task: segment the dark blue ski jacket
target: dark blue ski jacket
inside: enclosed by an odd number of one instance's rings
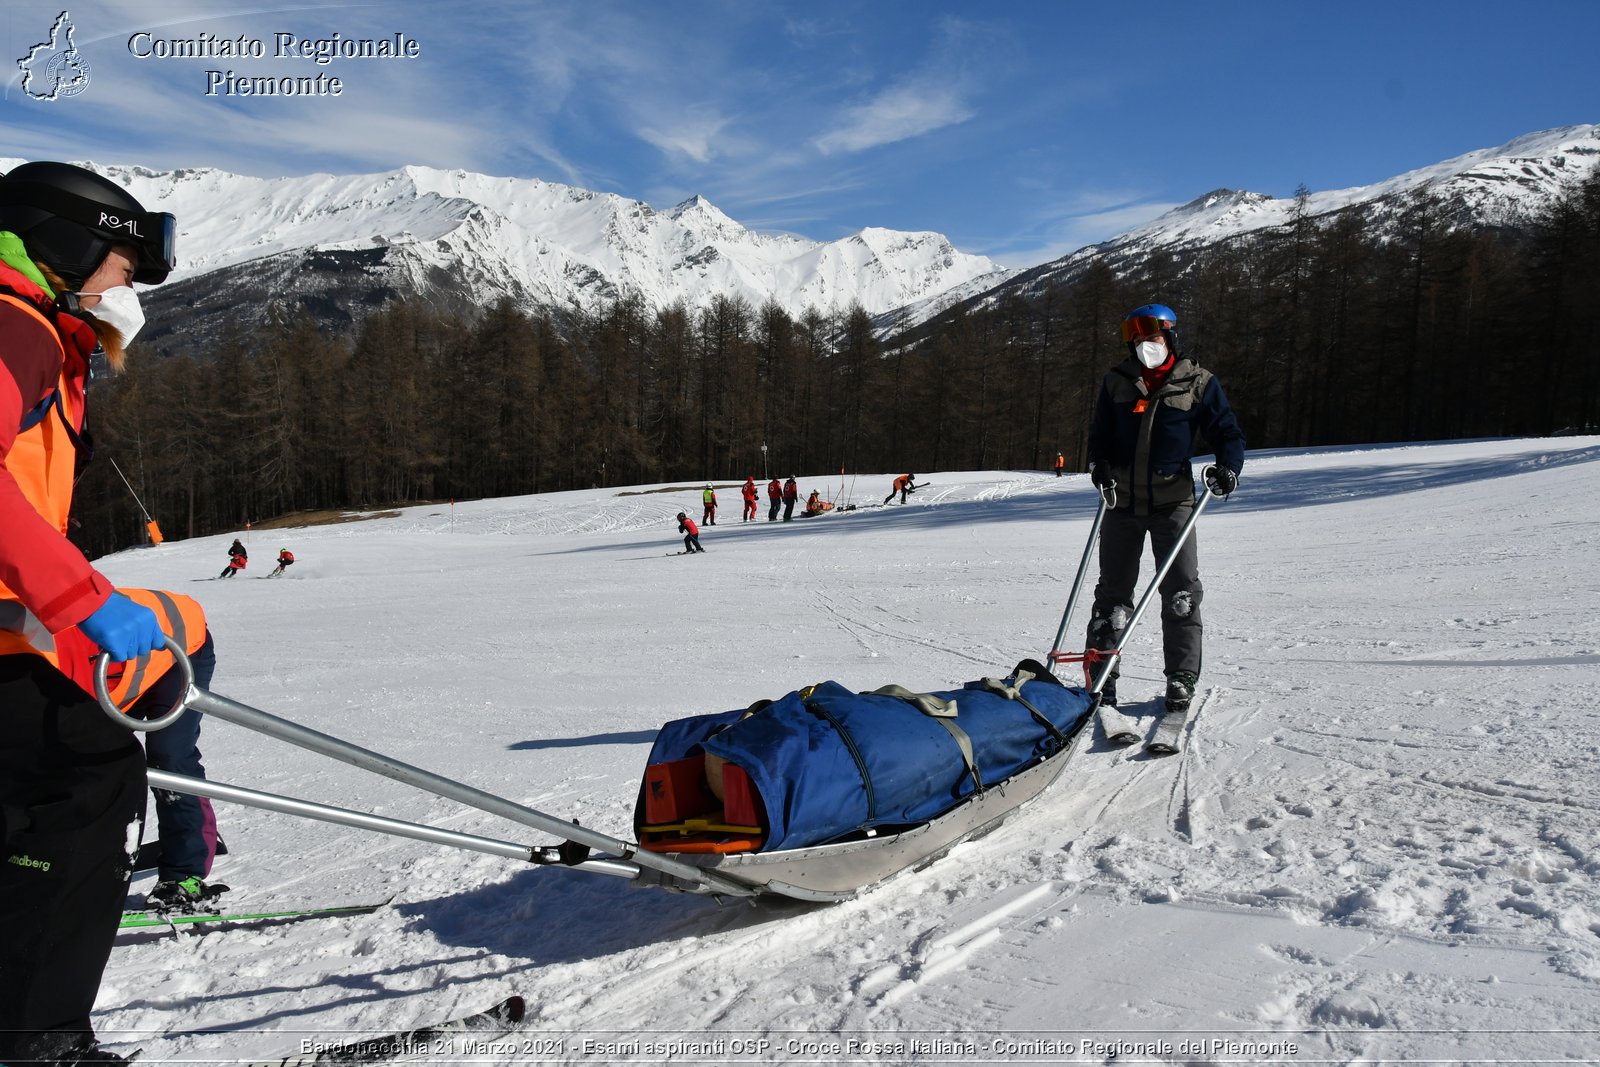
[[[1130,357],[1107,373],[1098,398],[1088,440],[1087,457],[1091,466],[1107,465],[1117,483],[1116,506],[1142,516],[1163,508],[1194,502],[1195,490],[1191,460],[1202,436],[1219,463],[1238,473],[1243,467],[1245,438],[1218,378],[1185,357],[1179,358],[1161,387],[1147,396],[1139,362]]]

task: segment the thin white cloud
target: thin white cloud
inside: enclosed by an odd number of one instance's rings
[[[713,113],[704,113],[706,109],[693,109],[702,113],[677,114],[677,121],[668,128],[657,128],[653,126],[643,126],[636,131],[639,136],[668,155],[680,155],[701,164],[708,164],[719,154],[716,144],[719,135],[730,122],[728,117]]]
[[[888,89],[866,104],[847,109],[841,126],[815,139],[816,148],[825,155],[841,152],[856,152],[922,135],[934,130],[966,121],[976,113],[966,102],[962,90],[957,84],[932,84],[932,79],[922,78]]]

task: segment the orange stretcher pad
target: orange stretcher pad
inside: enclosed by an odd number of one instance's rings
[[[643,788],[643,823],[638,827],[641,846],[650,851],[689,853],[740,853],[760,850],[765,834],[765,815],[760,797],[746,772],[733,763],[720,764],[722,799],[716,797],[708,777],[706,756],[695,756],[647,766]]]

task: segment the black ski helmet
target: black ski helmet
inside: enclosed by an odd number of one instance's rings
[[[174,267],[175,218],[167,212],[148,212],[128,191],[103,176],[73,164],[40,161],[22,164],[0,178],[0,228],[20,236],[32,256],[48,265],[73,287],[79,286],[100,266],[113,244],[126,243],[138,249],[134,281],[145,284],[160,284]]]
[[[1159,304],[1145,304],[1125,315],[1121,325],[1122,337],[1132,354],[1139,339],[1157,330],[1164,336],[1171,354],[1175,357],[1180,352],[1176,332],[1176,315],[1169,307]]]
[[[686,514],[680,510],[676,517],[678,520],[682,520],[686,518]]]

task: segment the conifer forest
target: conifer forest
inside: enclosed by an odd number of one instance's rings
[[[634,296],[585,314],[526,311],[503,300],[466,320],[397,300],[339,336],[292,314],[266,329],[235,333],[203,357],[146,358],[135,343],[125,373],[96,379],[89,407],[95,454],[79,484],[72,537],[92,556],[142,542],[146,508],[169,539],[223,532],[290,513],[665,482],[742,482],[746,476],[832,480],[845,473],[1049,468],[1059,450],[1077,471],[1103,373],[1126,355],[1117,324],[1130,307],[1157,301],[1177,310],[1182,348],[1220,377],[1253,449],[1600,431],[1600,169],[1518,229],[1460,228],[1437,199],[1415,196],[1382,237],[1358,215],[1294,216],[1286,225],[1177,257],[1158,252],[1124,275],[1097,259],[1067,283],[1007,287],[1004,298],[953,309],[915,328],[884,331],[863,309],[799,314],[720,297],[703,309],[651,308]]]

